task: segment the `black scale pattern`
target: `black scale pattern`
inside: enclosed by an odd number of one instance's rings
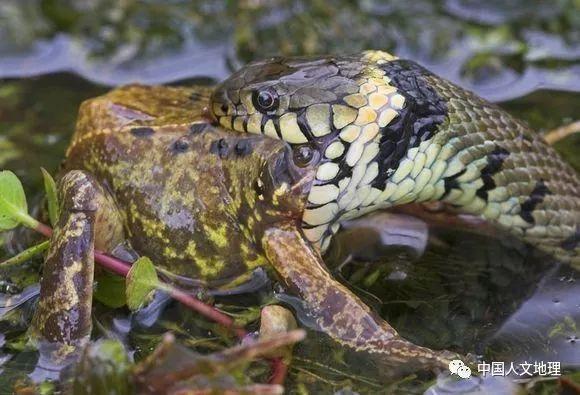
[[[421,142],[429,139],[436,133],[438,126],[444,122],[448,112],[446,100],[437,93],[423,78],[432,75],[428,70],[411,61],[403,60],[395,60],[380,66],[391,80],[391,85],[397,88],[399,94],[405,97],[405,105],[396,119],[381,130],[382,136],[380,143],[380,152],[377,159],[379,166],[379,175],[371,186],[383,190],[389,177],[396,169],[400,161],[407,153],[410,148],[417,147]]]

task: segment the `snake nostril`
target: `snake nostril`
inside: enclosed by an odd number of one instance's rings
[[[224,114],[227,113],[228,109],[228,105],[224,103],[225,104],[221,104],[220,109]]]

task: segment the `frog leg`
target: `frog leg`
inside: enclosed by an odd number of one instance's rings
[[[289,288],[303,300],[308,314],[314,319],[321,330],[337,341],[357,351],[363,351],[378,356],[385,365],[431,368],[446,368],[452,359],[461,358],[457,355],[447,351],[434,351],[414,344],[400,337],[393,327],[379,317],[363,302],[346,287],[331,276],[318,252],[312,247],[295,224],[283,224],[273,228],[267,229],[264,233],[262,244],[267,257],[281,278]]]
[[[121,218],[112,199],[90,174],[80,171],[70,171],[59,181],[60,215],[50,241],[50,245],[43,269],[39,302],[32,323],[32,335],[40,340],[65,346],[60,350],[68,353],[84,343],[89,338],[91,330],[91,317],[94,265],[94,252],[95,246],[105,251],[109,251],[123,238],[123,230]]]

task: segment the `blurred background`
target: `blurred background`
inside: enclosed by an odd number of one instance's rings
[[[0,169],[11,169],[21,178],[30,197],[42,195],[40,165],[55,173],[74,127],[78,106],[83,100],[104,93],[113,86],[136,82],[151,84],[212,84],[247,62],[271,55],[299,55],[355,52],[367,49],[382,49],[420,63],[436,73],[497,103],[542,133],[578,120],[580,104],[580,0],[415,0],[411,1],[347,0],[290,1],[286,0],[0,0]],[[428,346],[470,352],[501,360],[562,360],[573,373],[580,368],[580,283],[578,274],[569,268],[546,265],[521,245],[439,230],[438,240],[417,263],[406,257],[390,258],[390,265],[377,266],[362,259],[352,265],[341,266],[340,250],[327,258],[336,275],[348,282],[407,338]],[[301,348],[290,375],[291,393],[329,393],[356,388],[363,393],[397,390],[420,393],[434,383],[413,378],[382,384],[380,372],[371,372],[368,365],[348,363],[341,350],[308,340]],[[164,330],[173,329],[184,343],[205,351],[223,347],[223,341],[207,335],[210,326],[175,305],[153,326],[128,317],[126,312],[98,307],[95,317],[101,327],[122,333],[135,358],[146,356]],[[30,308],[4,315],[0,307],[0,382],[34,368],[35,358],[13,352],[30,316]],[[37,280],[40,262],[30,262],[28,272],[0,269],[0,302],[24,291]],[[580,170],[580,139],[577,133],[555,144],[560,153]],[[13,254],[25,244],[21,239],[0,235],[0,258]],[[256,308],[231,307],[226,300],[221,307],[250,321],[256,318]],[[271,287],[247,303],[257,305],[272,301]],[[554,394],[555,383],[533,386],[535,393]],[[337,245],[344,246],[357,240],[351,236]]]
[[[0,5],[0,90],[2,132],[0,136],[0,166],[15,156],[21,143],[11,120],[35,117],[40,101],[56,106],[47,114],[56,118],[42,125],[40,141],[27,139],[35,150],[44,150],[55,145],[62,153],[61,137],[68,132],[79,100],[103,91],[105,87],[135,82],[148,83],[171,83],[193,78],[207,82],[219,80],[247,61],[273,55],[347,53],[370,49],[382,49],[419,62],[438,74],[491,100],[504,102],[540,129],[552,128],[571,121],[578,104],[576,92],[580,91],[580,4],[578,0],[488,0],[417,0],[409,2],[369,0],[322,0],[306,1],[272,0],[213,1],[199,0],[1,0]],[[72,108],[65,105],[69,94],[75,97]],[[37,99],[30,102],[33,92]]]
[[[576,91],[580,88],[580,11],[578,0],[490,0],[419,0],[411,2],[368,0],[293,1],[278,0],[207,1],[163,0],[3,0],[0,5],[0,77],[22,77],[60,71],[72,71],[93,82],[114,85],[130,82],[161,83],[201,75],[221,79],[234,67],[253,59],[275,54],[287,55],[355,52],[365,49],[385,49],[404,57],[415,59],[455,82],[470,88],[493,100],[507,100],[540,88]]]

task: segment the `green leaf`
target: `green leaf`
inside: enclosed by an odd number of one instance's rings
[[[154,266],[150,259],[146,257],[141,257],[133,264],[126,278],[126,302],[129,309],[136,310],[148,301],[149,298],[153,291],[160,285],[158,277]]]
[[[50,395],[56,393],[55,389],[56,385],[54,382],[48,381],[43,381],[38,387],[38,393],[41,395]]]
[[[0,267],[4,267],[16,265],[26,261],[48,249],[50,245],[50,241],[46,241],[31,247],[21,252],[17,255],[4,261],[5,262],[0,262]]]
[[[363,282],[364,286],[368,288],[372,287],[372,285],[374,285],[379,278],[381,271],[380,269],[376,269],[375,271],[365,278]]]
[[[52,226],[55,227],[58,220],[59,213],[59,209],[56,184],[52,176],[45,169],[41,167],[41,171],[43,175],[45,189],[47,198],[49,218]]]
[[[28,210],[26,198],[21,182],[13,172],[9,171],[0,171],[0,231],[12,229],[24,222],[21,217],[24,216],[28,216]]]
[[[125,278],[103,270],[96,279],[96,287],[93,295],[95,299],[109,307],[114,308],[118,308],[124,306],[126,301],[125,284]]]

